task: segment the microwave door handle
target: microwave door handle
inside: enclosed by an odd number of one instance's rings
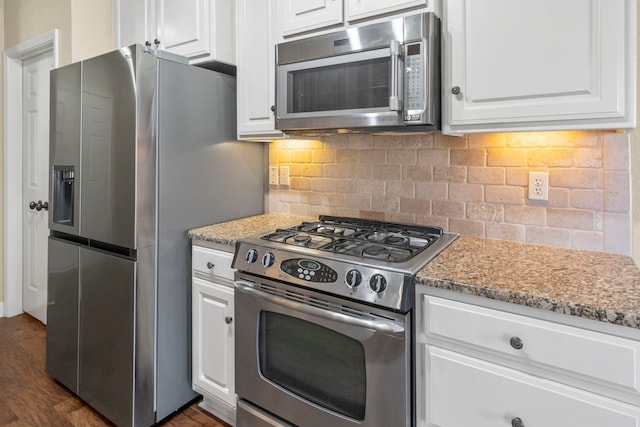
[[[362,319],[340,313],[329,311],[318,307],[310,306],[274,295],[260,291],[247,282],[236,281],[234,284],[236,290],[244,293],[253,295],[289,309],[330,320],[339,322],[354,326],[363,327],[374,330],[383,334],[392,335],[404,334],[405,330],[403,326],[390,322],[379,320]]]
[[[401,71],[402,51],[402,47],[399,41],[393,40],[390,44],[390,58],[391,62],[390,64],[391,68],[390,77],[390,86],[389,109],[392,111],[402,111],[402,77],[403,75]]]

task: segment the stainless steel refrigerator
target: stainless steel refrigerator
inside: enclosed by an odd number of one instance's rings
[[[117,425],[149,426],[161,420],[197,396],[191,389],[191,314],[190,246],[187,229],[263,212],[266,155],[263,144],[236,142],[235,77],[184,64],[183,58],[149,53],[141,46],[135,45],[51,71],[50,177],[48,298],[46,371]]]

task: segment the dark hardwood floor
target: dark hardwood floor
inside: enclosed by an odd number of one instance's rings
[[[45,340],[46,328],[43,324],[26,314],[9,318],[0,318],[0,426],[35,426],[39,427],[52,426],[58,427],[75,426],[114,426],[111,423],[45,373]],[[160,424],[167,427],[194,426],[231,427],[225,423],[202,410],[194,403]]]

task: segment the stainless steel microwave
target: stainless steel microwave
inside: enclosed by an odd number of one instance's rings
[[[394,130],[432,130],[440,128],[440,21],[433,13],[422,13],[320,35],[279,44],[276,51],[276,128],[285,131],[297,131],[339,129]]]

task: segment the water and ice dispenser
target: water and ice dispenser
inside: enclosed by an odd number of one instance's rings
[[[54,165],[53,170],[53,204],[52,219],[53,223],[58,224],[65,225],[73,227],[74,223],[74,178],[75,174],[74,170],[74,166],[64,166]]]

